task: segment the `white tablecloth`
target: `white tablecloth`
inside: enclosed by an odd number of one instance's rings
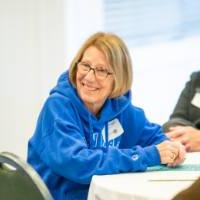
[[[192,184],[200,175],[200,153],[188,153],[186,159],[184,163],[181,167],[172,169],[165,167],[156,167],[150,168],[148,172],[135,173],[131,173],[112,175],[97,176],[93,176],[88,196],[88,200],[169,200],[173,197],[180,191],[186,188]]]

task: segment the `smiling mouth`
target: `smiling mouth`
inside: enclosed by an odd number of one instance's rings
[[[91,91],[96,91],[100,89],[95,87],[94,87],[87,84],[82,83],[82,85],[86,90]]]

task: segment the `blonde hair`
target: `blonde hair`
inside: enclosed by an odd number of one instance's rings
[[[72,62],[69,69],[69,77],[72,84],[76,87],[76,82],[77,64],[82,58],[85,51],[88,47],[93,46],[95,47],[103,53],[108,61],[112,70],[114,79],[114,85],[113,90],[110,96],[112,98],[114,98],[120,96],[124,94],[129,90],[131,89],[132,81],[132,67],[131,58],[128,50],[124,42],[117,35],[110,33],[101,32],[97,32],[87,39],[78,52],[72,61]]]

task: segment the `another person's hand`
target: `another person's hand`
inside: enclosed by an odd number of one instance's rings
[[[185,147],[179,142],[169,141],[165,141],[157,145],[156,146],[159,152],[161,161],[161,164],[166,164],[171,167],[172,167],[176,166],[180,164],[184,161],[185,157]]]
[[[172,127],[168,130],[170,131],[166,133],[167,136],[172,139],[172,140],[181,142],[185,147],[186,149],[186,151],[191,152],[200,151],[200,130],[197,129],[190,126],[175,126],[177,127]]]

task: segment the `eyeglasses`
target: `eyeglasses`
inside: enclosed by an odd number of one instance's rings
[[[96,77],[96,78],[102,80],[107,78],[107,76],[112,74],[114,74],[108,71],[109,70],[102,68],[104,67],[99,66],[98,68],[98,66],[94,68],[92,67],[91,66],[89,63],[82,61],[81,61],[77,63],[78,68],[80,71],[80,72],[84,74],[84,73],[86,74],[90,72],[92,69],[94,73]]]

